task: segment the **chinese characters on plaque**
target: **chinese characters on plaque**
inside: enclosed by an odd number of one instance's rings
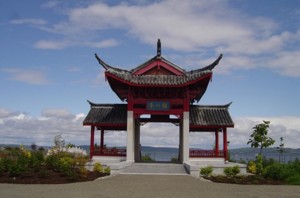
[[[158,111],[165,111],[170,110],[170,102],[168,101],[148,101],[146,107],[147,110]]]

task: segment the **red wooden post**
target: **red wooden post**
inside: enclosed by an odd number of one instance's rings
[[[92,159],[94,151],[94,138],[95,126],[91,126],[91,130],[90,145],[90,159]]]
[[[223,144],[224,158],[226,162],[227,159],[227,129],[225,126],[223,129]]]
[[[215,154],[217,158],[219,155],[219,134],[217,129],[215,132]]]
[[[104,129],[101,128],[101,136],[100,149],[100,153],[103,154],[104,144]]]

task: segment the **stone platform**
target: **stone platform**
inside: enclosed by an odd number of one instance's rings
[[[133,163],[132,165],[120,170],[120,174],[132,174],[151,175],[188,175],[183,165],[181,164],[161,163]]]
[[[117,158],[119,157],[113,158],[109,157],[109,158],[102,157],[100,158],[94,158],[91,162],[87,164],[87,168],[92,171],[93,166],[96,162],[100,162],[104,167],[108,166],[111,170],[111,175],[124,174],[129,174],[152,175],[190,175],[199,179],[200,175],[200,169],[209,166],[213,166],[213,174],[219,175],[223,173],[224,168],[228,167],[239,166],[240,168],[240,174],[247,174],[246,165],[244,164],[233,163],[225,161],[225,163],[223,159],[210,158],[206,158],[192,159],[189,161],[182,164],[164,163],[137,163],[125,161],[125,158]]]

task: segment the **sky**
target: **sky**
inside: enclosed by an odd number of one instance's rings
[[[107,64],[125,69],[132,69],[156,55],[156,42],[159,37],[162,43],[162,56],[186,70],[198,69],[210,64],[222,53],[223,58],[214,70],[213,77],[205,94],[198,104],[205,105],[221,105],[233,102],[229,109],[235,124],[234,128],[228,130],[229,148],[250,147],[246,144],[255,125],[267,119],[271,122],[269,134],[276,142],[274,146],[279,146],[280,137],[284,138],[285,147],[299,148],[300,136],[300,113],[299,109],[300,91],[300,0],[274,0],[270,1],[250,0],[196,0],[160,0],[102,1],[86,0],[70,1],[0,0],[0,144],[22,144],[53,145],[55,135],[61,135],[68,142],[78,145],[89,144],[90,128],[82,126],[82,122],[89,110],[88,100],[97,103],[122,103],[111,89],[104,76],[104,70],[93,56],[96,52]],[[149,123],[141,127],[141,144],[147,146],[155,146],[178,147],[178,127],[164,123],[154,124]],[[212,148],[214,137],[212,133],[190,133],[190,147]],[[126,132],[112,132],[105,133],[105,144],[118,146],[126,144]]]

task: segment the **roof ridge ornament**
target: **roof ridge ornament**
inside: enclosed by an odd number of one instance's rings
[[[110,66],[107,64],[101,59],[99,57],[96,52],[95,54],[95,58],[98,60],[99,64],[103,66],[105,70],[106,70],[111,67],[112,66]]]
[[[161,58],[161,43],[160,39],[158,39],[157,44],[157,58]]]
[[[199,69],[189,71],[188,73],[191,74],[204,71],[211,71],[218,65],[220,60],[222,59],[223,55],[224,54],[220,54],[218,58],[212,63],[209,65]]]

